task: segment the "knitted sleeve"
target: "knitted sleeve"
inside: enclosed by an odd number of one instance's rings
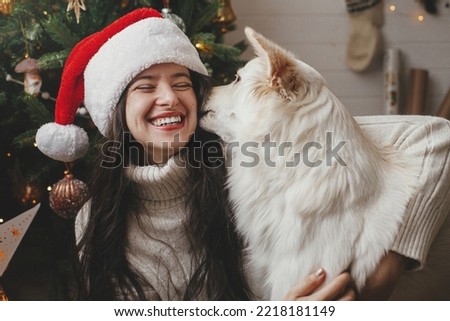
[[[363,117],[354,117],[366,133],[380,143],[390,143],[405,152],[407,156],[416,158],[422,164],[417,186],[413,196],[408,204],[404,219],[391,250],[415,260],[418,264],[412,268],[422,269],[425,264],[430,247],[437,233],[450,212],[450,122],[442,118],[429,116],[367,116]]]

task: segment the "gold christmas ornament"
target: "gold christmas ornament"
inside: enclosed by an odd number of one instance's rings
[[[3,15],[8,15],[12,12],[14,0],[0,0],[0,13],[5,14]]]
[[[212,45],[201,42],[197,42],[195,45],[201,58],[202,59],[207,60],[212,58],[214,51],[214,49]]]
[[[71,173],[64,175],[66,176],[52,186],[49,197],[50,205],[51,209],[57,214],[67,219],[74,218],[80,209],[89,198],[88,189],[86,184],[80,180],[76,179]]]
[[[231,4],[231,0],[220,0],[219,5],[219,6],[216,17],[214,18],[212,22],[220,27],[220,31],[225,34],[228,30],[228,26],[233,22],[236,20],[236,16],[232,8]]]
[[[208,54],[212,54],[213,50],[213,46],[205,43],[199,42],[195,44],[195,47],[202,52]]]
[[[68,0],[68,3],[67,12],[74,10],[74,11],[76,18],[77,23],[79,23],[81,10],[86,11],[86,7],[84,1],[85,0]]]

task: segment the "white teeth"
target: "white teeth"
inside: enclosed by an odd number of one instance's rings
[[[152,125],[158,126],[162,126],[167,125],[179,123],[181,122],[181,116],[174,116],[170,117],[160,118],[151,121]]]

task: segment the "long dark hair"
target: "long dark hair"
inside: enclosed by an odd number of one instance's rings
[[[188,145],[188,166],[190,182],[192,186],[187,208],[192,209],[187,228],[187,233],[193,249],[199,249],[200,257],[200,265],[191,278],[184,296],[185,300],[196,299],[201,292],[206,293],[209,300],[247,300],[249,291],[244,277],[242,259],[242,245],[235,230],[225,187],[226,171],[220,146],[217,137],[198,128]],[[134,195],[135,186],[124,174],[124,166],[99,166],[106,161],[118,156],[109,154],[129,149],[125,148],[106,148],[100,154],[89,186],[92,193],[89,219],[77,248],[79,259],[78,274],[79,288],[78,299],[87,300],[118,300],[124,292],[128,298],[145,300],[144,289],[148,284],[129,263],[126,256],[126,246],[127,217],[138,203]],[[109,140],[124,143],[123,136],[126,128],[124,112],[127,96],[124,93],[114,113]],[[194,90],[197,96],[198,105],[201,106],[211,87],[209,78],[191,71]],[[122,152],[120,162],[138,164],[142,161],[134,156]],[[192,148],[194,144],[203,146],[207,148]],[[211,152],[215,162],[209,162]]]

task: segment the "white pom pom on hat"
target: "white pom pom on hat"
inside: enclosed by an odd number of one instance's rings
[[[87,152],[89,145],[87,133],[81,128],[73,124],[77,110],[83,102],[96,126],[105,137],[111,123],[111,117],[124,90],[129,83],[137,74],[153,65],[163,63],[175,63],[186,67],[191,70],[204,75],[208,74],[195,48],[191,43],[188,37],[171,21],[163,18],[159,12],[149,7],[135,10],[120,18],[100,31],[89,36],[81,41],[74,47],[65,64],[55,107],[55,122],[43,125],[36,134],[36,142],[39,149],[46,155],[53,159],[65,162],[71,162],[83,156]]]
[[[47,123],[39,129],[36,135],[36,143],[41,151],[45,154],[56,160],[59,160],[65,162],[72,162],[85,154],[89,146],[87,133],[81,128],[73,124],[63,125],[56,123]]]

